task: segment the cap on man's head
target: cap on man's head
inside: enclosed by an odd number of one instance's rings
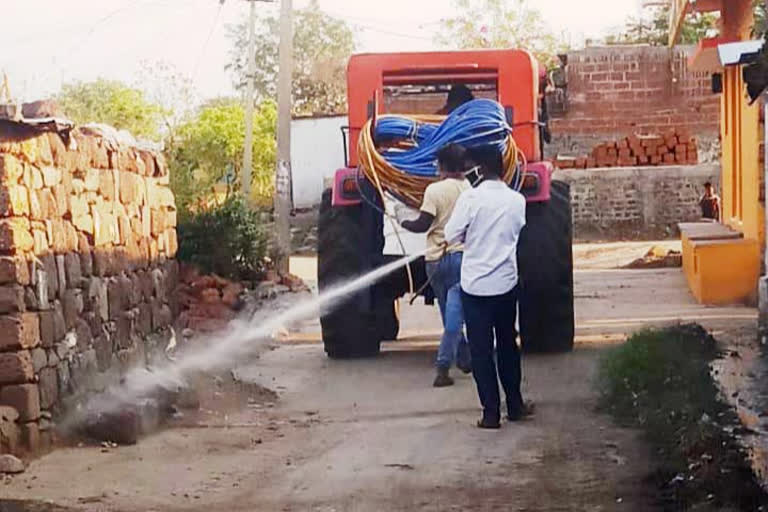
[[[483,174],[498,177],[502,177],[504,173],[504,167],[502,154],[498,147],[491,145],[484,145],[470,148],[467,149],[467,157],[476,164],[480,166]]]

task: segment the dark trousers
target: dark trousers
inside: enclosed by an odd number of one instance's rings
[[[513,415],[519,413],[523,405],[520,388],[521,382],[521,359],[516,340],[518,334],[515,327],[518,292],[517,287],[504,295],[492,296],[476,296],[468,294],[462,290],[462,301],[472,361],[473,375],[476,383],[484,417],[494,421],[500,419],[500,398],[498,384],[499,379],[505,392],[508,413]],[[496,344],[496,350],[498,365],[494,359],[494,333]]]

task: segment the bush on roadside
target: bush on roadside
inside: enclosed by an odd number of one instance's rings
[[[257,280],[265,269],[268,246],[268,234],[262,219],[262,214],[247,207],[240,197],[229,197],[224,202],[181,218],[178,228],[179,240],[178,261],[199,265],[202,270],[235,280]]]
[[[747,457],[734,435],[741,427],[734,411],[720,398],[717,385],[711,373],[710,363],[720,356],[716,340],[699,325],[680,325],[672,328],[643,330],[631,336],[627,342],[607,352],[600,360],[597,378],[600,409],[610,413],[620,425],[642,429],[657,454],[658,469],[654,475],[666,510],[699,510],[698,505],[721,507],[707,510],[720,510],[724,507],[753,511],[768,503],[768,496],[761,489],[747,461]]]
[[[634,334],[626,343],[607,353],[601,360],[598,378],[602,405],[616,415],[623,423],[648,429],[650,434],[674,432],[691,421],[696,421],[704,414],[715,414],[720,412],[715,384],[709,373],[709,362],[718,355],[715,340],[700,328],[692,326],[680,326],[675,328],[656,330],[644,330]]]

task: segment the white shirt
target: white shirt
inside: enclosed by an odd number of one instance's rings
[[[464,243],[464,252],[461,273],[461,288],[470,295],[487,296],[503,295],[513,289],[518,283],[517,246],[519,235],[526,222],[525,217],[526,202],[524,197],[501,181],[491,180],[482,182],[477,188],[465,191],[459,196],[452,215],[445,227],[445,238],[450,243]]]

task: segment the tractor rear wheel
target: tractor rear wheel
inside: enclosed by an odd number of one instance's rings
[[[520,331],[523,349],[527,352],[567,352],[573,349],[575,331],[574,310],[572,239],[572,219],[569,184],[561,181],[553,181],[551,185],[551,198],[549,202],[528,203],[526,214],[526,226],[521,234],[518,252],[521,279],[519,313]]]
[[[378,337],[383,341],[396,341],[400,329],[397,301],[390,298],[392,297],[383,297],[377,302],[375,312]]]
[[[373,234],[367,232],[366,224],[363,219],[365,205],[340,207],[334,208],[331,203],[331,190],[327,189],[323,192],[318,221],[318,286],[321,293],[334,285],[359,276],[370,270],[370,253],[365,250],[367,241],[373,238]],[[375,356],[379,353],[381,337],[377,323],[376,307],[370,307],[376,303],[375,288],[365,288],[321,312],[322,337],[326,353],[332,358],[350,358]]]

